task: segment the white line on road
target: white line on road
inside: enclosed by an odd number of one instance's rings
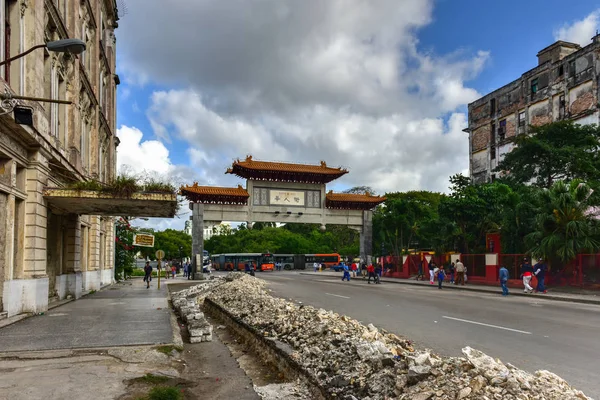
[[[324,293],[327,295],[338,297],[345,298],[345,299],[349,299],[350,297],[340,295],[328,293]]]
[[[443,316],[443,318],[462,322],[468,323],[485,326],[499,329],[511,331],[524,334],[529,334],[529,335],[533,334],[531,332],[523,331],[505,327],[494,325],[479,322],[473,321],[457,318],[455,318],[447,316]]]

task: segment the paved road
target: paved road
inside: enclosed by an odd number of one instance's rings
[[[347,315],[365,323],[370,323],[411,339],[418,344],[446,355],[461,355],[461,348],[468,345],[531,372],[542,368],[556,373],[589,396],[600,399],[600,382],[597,377],[600,366],[600,306],[539,300],[523,297],[509,297],[480,293],[470,293],[454,290],[438,290],[437,286],[421,287],[393,284],[369,285],[359,279],[347,283],[329,278],[302,275],[287,271],[256,274],[269,282],[274,295],[292,299]]]
[[[168,310],[166,285],[161,285],[161,291],[157,290],[154,279],[150,289],[146,289],[141,279],[135,279],[123,284],[118,284],[78,300],[56,308],[43,315],[32,317],[0,329],[0,351],[40,350],[150,344],[172,342],[173,336],[170,320],[170,311]]]

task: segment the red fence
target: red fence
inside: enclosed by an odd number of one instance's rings
[[[486,277],[486,263],[485,254],[462,254],[461,257],[461,261],[465,266],[467,270],[467,278],[478,277],[482,278]]]

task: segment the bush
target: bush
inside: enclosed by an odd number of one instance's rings
[[[183,400],[183,395],[181,390],[175,387],[154,387],[150,392],[148,396],[148,400]]]

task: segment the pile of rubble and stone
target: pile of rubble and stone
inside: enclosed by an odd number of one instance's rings
[[[318,309],[271,296],[266,289],[264,281],[239,273],[233,273],[207,287],[193,289],[201,296],[205,296],[266,336],[290,345],[293,350],[292,356],[319,384],[327,392],[327,396],[342,399],[386,399],[390,398],[426,400],[431,399],[502,399],[561,400],[589,398],[559,377],[547,371],[538,371],[534,374],[527,373],[509,364],[505,364],[469,347],[463,349],[464,357],[442,357],[427,351],[413,349],[409,341],[371,325],[365,326],[353,319],[322,309]],[[196,317],[198,303],[193,300],[194,295],[190,293],[174,301],[190,319],[189,315]]]
[[[207,320],[200,307],[205,297],[217,287],[226,282],[224,278],[210,279],[204,283],[176,292],[172,293],[171,297],[173,306],[176,311],[180,316],[182,320],[186,323],[191,343],[195,343],[212,341],[213,326]]]

